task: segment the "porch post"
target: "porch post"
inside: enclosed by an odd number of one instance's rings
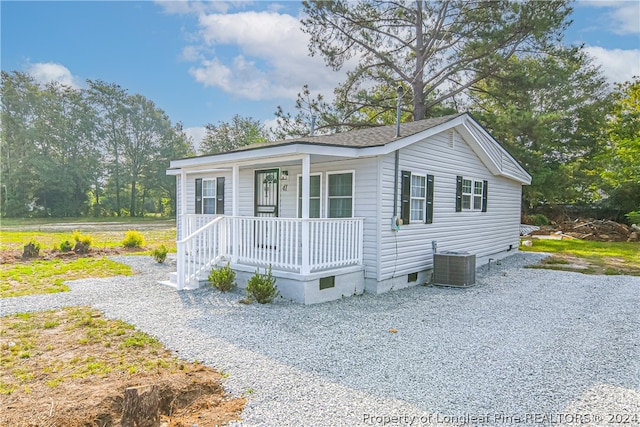
[[[187,235],[187,223],[186,219],[187,211],[187,176],[186,171],[182,168],[180,178],[181,193],[180,208],[180,235],[179,239],[184,239]]]
[[[179,240],[184,239],[187,235],[187,222],[186,218],[187,212],[187,176],[186,171],[182,168],[180,176],[180,190],[181,194],[180,201],[180,210],[179,215],[180,224],[179,233]],[[184,243],[177,243],[177,282],[176,286],[177,290],[181,290],[185,287],[186,255],[186,247]]]
[[[302,159],[302,189],[301,193],[302,201],[302,209],[301,213],[302,221],[302,234],[301,238],[302,248],[302,257],[301,274],[305,275],[310,273],[310,235],[309,210],[310,178],[310,155],[306,154]]]
[[[239,193],[239,165],[234,165],[232,169],[232,216],[239,216],[238,208],[239,210],[239,199],[238,201]]]
[[[231,261],[236,264],[238,259],[239,231],[239,221],[236,219],[239,215],[239,165],[234,165],[232,169],[232,218],[230,223],[231,231]]]

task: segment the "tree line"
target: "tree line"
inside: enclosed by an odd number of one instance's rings
[[[395,123],[398,87],[402,89],[401,121],[409,121],[468,111],[533,175],[532,185],[523,187],[523,209],[530,212],[545,206],[598,203],[623,213],[640,210],[640,83],[638,78],[609,87],[603,74],[581,46],[565,46],[561,40],[570,23],[571,3],[565,0],[535,1],[440,0],[405,2],[368,0],[364,1],[305,1],[301,27],[310,37],[309,54],[323,57],[327,66],[339,71],[348,61],[357,63],[329,101],[303,86],[292,112],[276,107],[277,128],[268,130],[256,119],[235,115],[230,122],[206,123],[206,135],[199,145],[199,155],[224,152],[249,144],[308,135],[313,119],[318,135]],[[169,160],[195,154],[179,123],[173,127],[164,113],[141,95],[131,95],[116,84],[88,80],[88,89],[76,90],[53,83],[42,88],[24,73],[2,74],[2,214],[12,217],[40,212],[55,216],[139,214],[172,210],[175,196],[174,179],[163,174]]]
[[[117,84],[88,80],[86,89],[77,89],[54,82],[44,85],[39,84],[28,74],[17,72],[8,73],[3,71],[1,84],[2,106],[0,197],[2,216],[11,217],[43,216],[62,217],[95,216],[141,216],[147,213],[173,214],[175,209],[175,178],[164,174],[170,160],[194,154],[192,143],[185,134],[180,123],[172,125],[167,115],[150,100],[139,94],[131,94]]]
[[[638,78],[610,87],[601,70],[585,52],[582,46],[567,46],[562,43],[564,32],[570,26],[571,2],[563,0],[529,1],[438,0],[405,2],[368,0],[364,1],[304,1],[303,31],[310,35],[309,52],[324,58],[326,65],[337,70],[356,59],[357,65],[334,91],[334,99],[328,103],[321,95],[313,95],[308,86],[301,88],[293,114],[278,107],[276,137],[283,138],[308,134],[310,121],[315,117],[316,131],[329,133],[395,123],[398,87],[402,90],[402,121],[418,120],[456,112],[468,111],[532,174],[533,184],[523,187],[523,209],[528,212],[542,207],[572,204],[590,205],[596,202],[621,214],[640,209],[640,111]]]

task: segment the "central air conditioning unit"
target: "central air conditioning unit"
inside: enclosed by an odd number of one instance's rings
[[[476,260],[476,256],[465,252],[446,252],[434,253],[434,263],[433,284],[440,286],[467,287],[471,286],[475,284]]]

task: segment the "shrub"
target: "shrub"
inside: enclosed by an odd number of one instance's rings
[[[258,303],[263,304],[272,302],[274,298],[279,294],[275,284],[276,280],[272,275],[272,270],[270,265],[266,274],[260,274],[258,270],[249,280],[246,289],[247,294],[254,298]]]
[[[68,252],[72,250],[74,246],[67,240],[62,242],[61,242],[59,246],[60,251],[64,252]]]
[[[639,226],[640,226],[640,210],[636,211],[633,211],[626,214],[625,215],[625,216],[630,224],[635,224]]]
[[[230,268],[230,264],[228,263],[224,267],[212,269],[208,279],[211,285],[216,288],[223,292],[230,291],[236,287],[235,276],[235,272]]]
[[[154,259],[157,263],[164,263],[165,260],[167,255],[168,250],[167,249],[164,245],[160,245],[159,247],[153,250],[152,255]]]
[[[543,214],[535,214],[530,216],[530,219],[533,224],[534,225],[538,226],[549,225],[550,223],[549,219]]]
[[[92,237],[88,235],[82,235],[78,230],[74,230],[72,236],[75,241],[75,242],[80,243],[85,247],[88,249],[92,245],[93,241]]]
[[[141,247],[145,245],[144,237],[141,233],[135,230],[127,231],[124,239],[122,242],[123,246],[127,248],[132,248]]]

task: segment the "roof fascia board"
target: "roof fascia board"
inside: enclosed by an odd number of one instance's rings
[[[246,150],[209,156],[176,160],[170,162],[170,169],[177,168],[191,168],[204,165],[210,166],[214,164],[239,164],[245,162],[253,163],[264,160],[266,162],[271,161],[278,157],[279,161],[283,156],[296,155],[301,159],[300,155],[326,155],[340,157],[358,157],[358,148],[349,147],[325,146],[302,143],[294,143],[290,144]]]
[[[232,170],[231,168],[217,168],[195,169],[186,169],[167,169],[166,174],[169,175],[179,175],[183,172],[186,174],[209,173],[216,172],[228,172]]]
[[[502,176],[527,185],[531,184],[531,177],[505,149],[493,138],[474,120],[472,119],[463,126],[459,128],[461,135],[487,167],[494,175]],[[521,173],[521,175],[510,173],[504,170],[504,168],[494,162],[492,158],[478,141],[474,132],[479,132],[498,148],[502,156],[508,158],[506,159],[516,165]],[[473,143],[469,143],[470,139]]]
[[[486,129],[485,129],[471,117],[469,116],[470,121],[473,125],[476,130],[482,134],[487,138],[493,142],[503,154],[513,161],[514,164],[520,172],[527,176],[531,179],[530,175],[501,144],[496,141]]]
[[[500,166],[494,160],[479,142],[474,134],[474,131],[469,127],[469,123],[465,122],[457,129],[465,141],[490,171],[495,175],[501,175],[503,171]]]

